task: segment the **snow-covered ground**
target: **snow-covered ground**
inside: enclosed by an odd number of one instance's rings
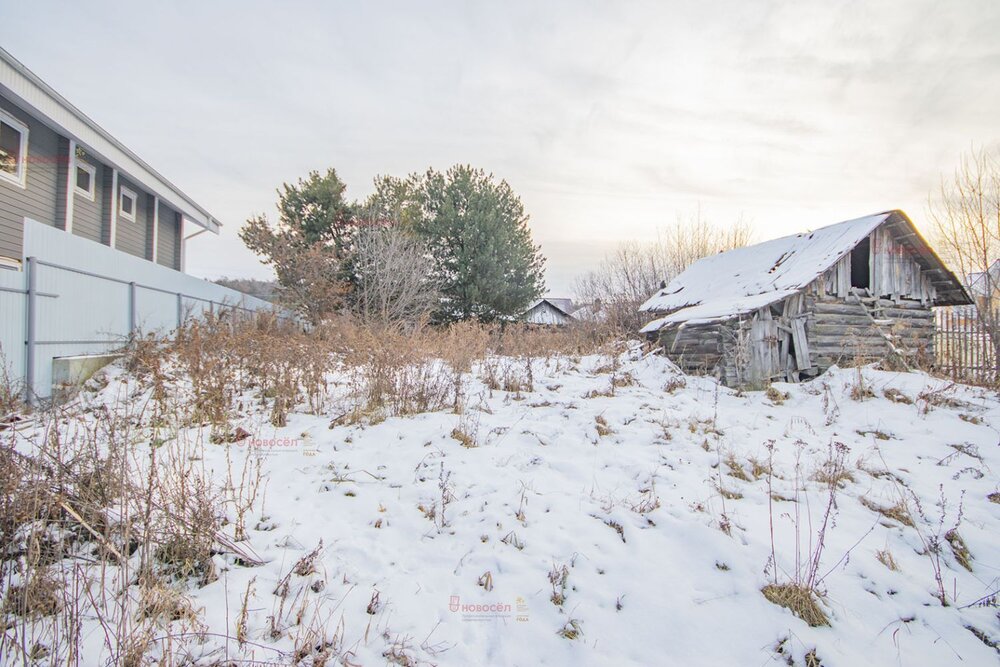
[[[473,375],[467,382],[465,411],[428,413],[351,425],[296,411],[285,428],[274,428],[250,399],[235,424],[253,435],[235,444],[209,444],[206,430],[181,432],[180,440],[199,443],[201,462],[220,482],[261,460],[262,493],[251,513],[245,547],[265,562],[250,568],[232,555],[215,555],[219,579],[189,592],[209,633],[186,648],[197,661],[252,660],[285,664],[294,661],[293,648],[308,627],[324,630],[342,664],[535,665],[896,665],[997,664],[1000,627],[994,595],[1000,586],[1000,403],[995,394],[919,374],[835,369],[807,385],[776,385],[771,392],[735,392],[707,378],[682,377],[664,358],[631,351],[616,370],[601,356],[535,362],[533,392],[490,391]],[[812,627],[762,595],[764,585],[805,579],[819,542],[823,542],[815,577],[829,626]],[[118,395],[138,390],[121,369],[112,369],[110,384],[84,401],[113,403]],[[102,630],[93,621],[83,627],[88,664],[101,664]],[[971,554],[971,572],[959,564],[945,533],[955,528]],[[821,475],[839,460],[844,462],[833,499]],[[934,567],[935,543],[949,607],[940,605]],[[912,526],[885,515],[878,508],[907,507]],[[292,568],[320,545],[314,567]],[[235,639],[248,589],[242,647]]]

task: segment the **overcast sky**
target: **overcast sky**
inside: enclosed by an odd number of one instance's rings
[[[275,187],[317,169],[335,166],[354,198],[369,194],[373,177],[469,162],[507,180],[525,203],[534,237],[548,257],[548,287],[555,296],[569,296],[574,275],[585,270],[621,241],[653,239],[658,228],[699,207],[708,219],[724,225],[742,214],[754,223],[760,240],[892,208],[903,208],[921,225],[929,191],[971,146],[997,146],[1000,141],[1000,4],[997,0],[869,2],[585,2],[255,2],[65,3],[0,1],[0,44],[221,220],[226,227],[218,238],[205,233],[189,243],[188,270],[198,276],[269,276],[235,234],[251,213],[274,213]]]

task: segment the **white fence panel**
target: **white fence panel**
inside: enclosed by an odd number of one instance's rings
[[[52,385],[52,361],[58,357],[106,353],[119,348],[133,332],[167,334],[186,318],[233,307],[249,310],[273,310],[271,303],[153,263],[31,220],[25,220],[24,242],[25,272],[0,272],[0,288],[10,283],[13,292],[0,290],[0,338],[14,377],[19,379],[31,375],[31,393],[42,398],[50,396]],[[24,292],[33,282],[34,324],[33,353],[28,360],[29,298]]]
[[[24,274],[19,271],[0,269],[0,364],[4,365],[5,376],[15,381],[21,377],[24,364],[25,321],[25,300],[23,292],[25,288]]]

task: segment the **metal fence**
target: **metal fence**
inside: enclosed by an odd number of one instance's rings
[[[220,311],[255,312],[275,309],[271,303],[126,254],[48,226],[28,220],[25,229],[25,265],[23,271],[0,271],[0,345],[9,378],[22,381],[29,398],[47,398],[52,392],[52,359],[82,355],[105,354],[120,348],[132,335],[149,333],[168,334],[189,318]]]
[[[938,372],[957,381],[994,386],[1000,378],[998,372],[996,350],[990,328],[983,322],[974,306],[953,308],[940,308],[935,310],[936,325],[935,338],[935,361]]]

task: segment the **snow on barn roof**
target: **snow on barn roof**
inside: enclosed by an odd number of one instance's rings
[[[702,258],[695,262],[655,295],[640,306],[640,311],[671,313],[646,325],[641,332],[655,331],[667,324],[683,322],[709,322],[741,314],[763,307],[792,295],[814,280],[888,218],[888,212],[827,226],[809,233],[796,234]]]
[[[968,296],[915,229],[907,216],[901,211],[889,211],[835,224],[807,233],[796,234],[703,258],[695,262],[663,289],[640,306],[640,311],[667,314],[643,326],[641,332],[653,332],[668,324],[712,322],[750,312],[786,298],[807,286],[883,223],[906,228],[907,236],[915,238],[915,254],[928,271],[936,276],[935,283],[943,297],[938,305],[952,305],[970,302]]]

